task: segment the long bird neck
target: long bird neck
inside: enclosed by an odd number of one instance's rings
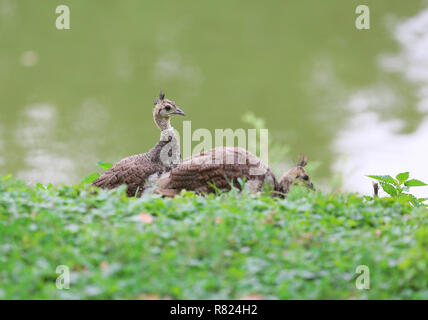
[[[154,116],[154,119],[155,123],[160,130],[162,131],[167,130],[171,128],[170,119],[169,117],[166,118],[158,116]]]
[[[162,165],[168,168],[172,168],[178,165],[181,160],[180,144],[178,135],[176,134],[175,129],[171,126],[169,117],[167,118],[154,116],[154,120],[157,126],[161,131],[160,141],[150,150],[148,154],[151,159],[155,161],[160,161]]]

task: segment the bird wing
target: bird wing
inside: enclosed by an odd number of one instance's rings
[[[112,189],[124,184],[128,186],[127,194],[133,197],[137,191],[143,191],[146,180],[153,174],[161,171],[161,168],[149,159],[146,154],[138,154],[125,158],[118,162],[109,169],[103,173],[100,177],[93,181],[93,185],[101,188]]]
[[[240,189],[238,178],[245,178],[248,180],[255,180],[264,181],[268,175],[272,179],[275,186],[275,179],[269,168],[260,161],[256,156],[244,149],[235,147],[220,147],[203,152],[183,161],[180,165],[164,175],[159,179],[157,192],[166,196],[172,196],[179,193],[183,189],[194,191],[198,193],[205,193],[214,192],[214,188],[209,184],[213,184],[220,189],[230,189],[230,182]]]

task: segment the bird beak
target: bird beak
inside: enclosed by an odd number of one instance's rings
[[[185,114],[181,109],[177,107],[177,108],[176,110],[173,114],[185,116]]]
[[[311,188],[309,189],[315,190],[313,183],[311,182],[309,186]]]

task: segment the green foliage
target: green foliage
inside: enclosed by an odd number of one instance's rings
[[[356,195],[309,193],[303,188],[292,188],[287,199],[271,198],[267,194],[253,195],[232,191],[203,197],[184,190],[179,198],[163,199],[155,195],[145,195],[141,198],[127,198],[124,187],[112,191],[100,190],[87,185],[48,187],[29,187],[23,182],[10,179],[0,183],[0,299],[127,299],[155,297],[170,297],[176,299],[231,299],[257,294],[269,299],[428,299],[427,280],[428,211],[391,198],[371,198],[367,200]],[[356,268],[359,264],[370,267],[371,290],[356,290]],[[58,290],[55,285],[57,265],[70,266],[71,282],[69,290]]]
[[[107,163],[100,161],[98,161],[97,165],[103,169],[103,170],[107,170],[111,168],[114,165],[111,163]]]
[[[12,178],[12,174],[8,174],[8,175],[1,177],[0,181],[2,181],[3,182],[8,180]]]
[[[90,184],[100,176],[100,174],[95,172],[96,173],[92,173],[83,179],[81,182],[82,185],[89,184]]]
[[[388,175],[381,175],[383,176],[375,175],[369,175],[368,177],[375,179],[379,182],[383,190],[393,198],[401,202],[410,203],[414,206],[418,206],[425,205],[422,203],[428,199],[425,198],[418,198],[411,194],[405,192],[408,192],[410,187],[427,186],[427,184],[419,180],[415,179],[409,179],[409,172],[404,172],[397,175],[395,179]]]
[[[36,186],[36,188],[44,190],[47,190],[53,187],[54,186],[50,183],[46,185],[43,185],[39,183],[37,183]]]
[[[96,172],[92,173],[83,179],[80,184],[84,185],[86,184],[90,184],[100,176],[100,174]],[[104,170],[107,170],[113,166],[113,164],[111,163],[107,163],[100,161],[98,161],[97,165]]]

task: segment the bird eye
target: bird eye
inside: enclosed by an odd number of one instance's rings
[[[171,106],[167,105],[165,108],[166,111],[170,111],[171,110]]]
[[[309,175],[308,177],[307,175],[302,178],[307,181],[308,179],[309,181]]]

